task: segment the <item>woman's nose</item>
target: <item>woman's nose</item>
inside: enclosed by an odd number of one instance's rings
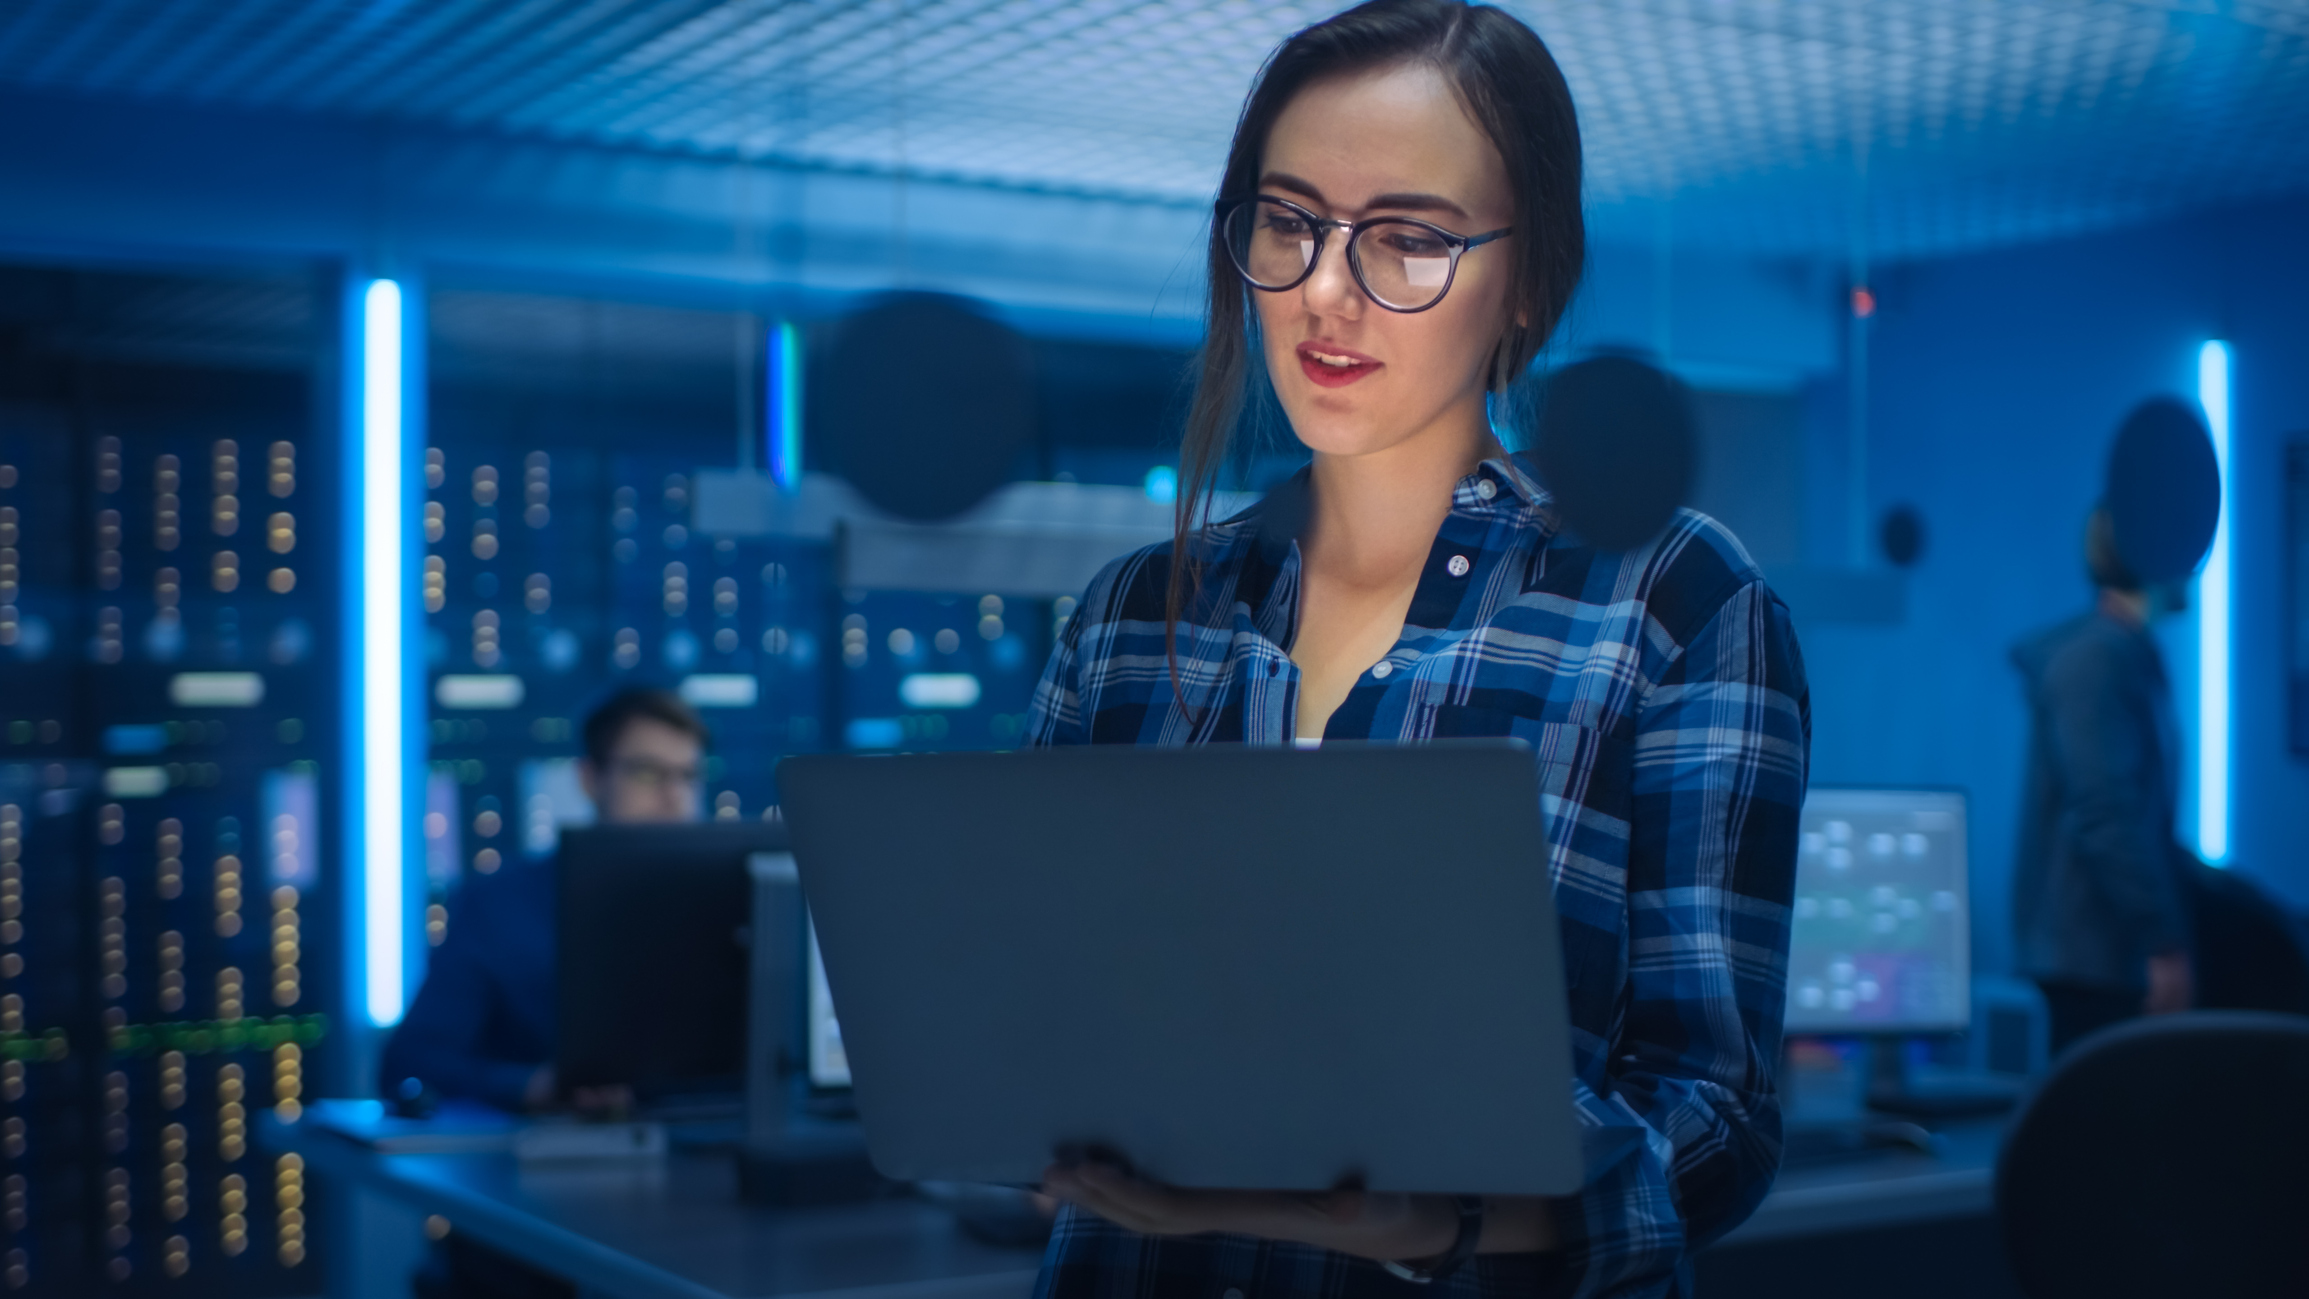
[[[1346,232],[1334,230],[1322,243],[1317,253],[1317,263],[1312,273],[1302,286],[1303,303],[1312,314],[1353,319],[1359,315],[1363,304],[1362,294],[1354,281],[1348,261]]]

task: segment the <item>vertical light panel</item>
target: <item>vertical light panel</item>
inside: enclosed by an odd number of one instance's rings
[[[362,302],[361,513],[357,534],[361,548],[360,702],[362,779],[361,854],[366,1011],[371,1022],[380,1027],[396,1024],[404,1011],[404,862],[403,533],[403,301],[399,284],[381,278],[368,284]]]
[[[802,472],[802,383],[803,365],[800,333],[791,322],[778,322],[770,332],[767,357],[769,394],[767,403],[768,457],[771,476],[781,487],[791,491],[798,485]]]
[[[2198,367],[2199,396],[2210,433],[2220,477],[2220,508],[2213,542],[2198,580],[2198,675],[2197,852],[2207,863],[2224,864],[2230,853],[2231,589],[2230,550],[2231,522],[2231,353],[2225,341],[2209,341],[2200,348]]]

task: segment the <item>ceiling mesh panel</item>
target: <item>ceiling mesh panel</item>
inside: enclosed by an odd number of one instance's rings
[[[1331,6],[1234,0],[819,0],[15,0],[0,7],[0,85],[370,118],[1197,205],[1207,201],[1244,88],[1269,48]],[[2054,235],[2134,220],[2189,206],[2309,188],[2309,2],[2080,3],[1962,0],[1521,0],[1506,5],[1538,28],[1562,62],[1583,116],[1590,205],[1602,234],[1772,253],[1918,255]]]

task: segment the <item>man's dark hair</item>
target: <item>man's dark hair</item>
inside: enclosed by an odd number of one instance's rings
[[[624,731],[636,721],[653,721],[697,738],[701,746],[711,746],[711,733],[697,712],[675,693],[655,687],[628,687],[615,693],[591,712],[583,724],[582,737],[586,759],[597,769],[606,769]]]
[[[2106,504],[2098,504],[2088,517],[2085,541],[2085,559],[2088,576],[2095,586],[2135,594],[2144,588],[2144,583],[2125,561],[2117,544],[2112,516]]]

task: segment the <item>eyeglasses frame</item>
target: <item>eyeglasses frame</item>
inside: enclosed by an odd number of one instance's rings
[[[1346,231],[1346,259],[1351,275],[1366,298],[1383,309],[1400,314],[1416,314],[1440,305],[1454,284],[1459,260],[1465,252],[1513,234],[1512,226],[1473,236],[1463,236],[1419,218],[1395,215],[1370,216],[1354,222],[1323,217],[1298,204],[1272,195],[1257,194],[1218,201],[1215,205],[1215,231],[1243,282],[1253,289],[1268,292],[1285,292],[1303,285],[1319,267],[1329,233],[1336,229]],[[1383,224],[1412,224],[1433,233],[1450,251],[1450,264],[1443,284],[1432,301],[1416,307],[1397,307],[1381,299],[1370,287],[1355,251],[1355,240],[1364,229]],[[1267,201],[1289,209],[1307,220],[1314,231],[1314,247],[1301,274],[1286,284],[1268,285],[1253,280],[1225,234],[1226,223],[1241,207]]]

